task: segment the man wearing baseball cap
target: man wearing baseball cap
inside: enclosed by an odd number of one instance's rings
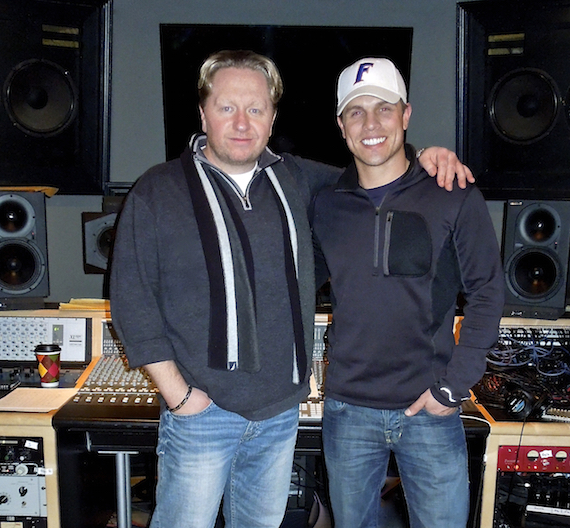
[[[418,164],[413,147],[404,142],[412,111],[403,77],[390,59],[364,58],[345,69],[338,79],[337,123],[355,160],[335,184],[317,193],[312,219],[317,255],[316,269],[318,285],[330,277],[333,302],[333,322],[330,330],[323,437],[332,508],[336,527],[382,527],[380,493],[385,481],[390,454],[394,453],[406,498],[411,527],[464,528],[470,511],[466,443],[459,408],[484,371],[487,351],[495,345],[503,304],[503,281],[497,239],[482,195],[475,186],[444,193]],[[461,294],[466,302],[460,338],[455,344],[453,329],[457,297]]]

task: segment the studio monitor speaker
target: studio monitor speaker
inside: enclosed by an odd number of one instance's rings
[[[102,212],[82,212],[82,221],[84,269],[85,274],[106,274],[110,269],[109,264],[111,260],[116,230],[116,223],[122,207],[124,199],[131,186],[127,185],[119,189],[109,186],[109,190],[116,193],[103,197]]]
[[[566,58],[570,55],[570,1],[552,0],[493,1],[462,2],[458,4],[459,27],[458,110],[458,152],[463,161],[474,171],[478,185],[487,199],[570,199],[570,69]]]
[[[42,192],[0,192],[0,308],[23,307],[31,307],[31,299],[41,299],[49,295],[49,289],[45,197]]]
[[[510,200],[506,203],[503,239],[503,261],[506,284],[506,301],[504,315],[522,317],[548,319],[557,319],[565,313],[570,237],[570,201],[526,201]]]
[[[98,213],[83,212],[82,216],[84,259],[84,272],[87,274],[104,274],[107,270],[114,242],[115,234],[115,225],[117,217],[117,212],[104,213],[106,212]]]
[[[0,106],[0,142],[2,149],[0,160],[0,186],[45,185],[57,187],[62,194],[102,194],[108,171],[108,143],[109,9],[105,1],[43,0],[0,0],[0,86],[2,102]]]

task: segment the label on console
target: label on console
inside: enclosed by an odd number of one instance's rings
[[[526,510],[529,512],[544,513],[552,515],[558,515],[563,516],[570,517],[570,510],[560,508],[544,506],[530,504],[526,506]]]

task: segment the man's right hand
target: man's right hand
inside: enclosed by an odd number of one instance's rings
[[[180,415],[189,415],[196,414],[202,411],[208,407],[212,401],[205,392],[197,388],[192,388],[192,391],[186,403],[179,409],[173,412],[173,414]]]
[[[167,405],[171,409],[177,407],[184,399],[188,391],[188,385],[179,370],[176,364],[173,360],[160,361],[162,362],[151,363],[144,366],[149,375],[159,390]],[[212,402],[206,393],[194,387],[187,401],[180,408],[172,412],[178,415],[199,413],[207,407]]]
[[[449,407],[442,404],[435,399],[428,388],[417,400],[406,409],[405,414],[407,416],[413,416],[423,409],[424,409],[430,414],[438,416],[448,416],[458,411],[457,407]]]

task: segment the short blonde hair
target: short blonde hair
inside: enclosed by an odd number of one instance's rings
[[[283,94],[283,84],[281,76],[274,62],[267,57],[248,50],[224,50],[211,55],[205,60],[200,69],[198,83],[198,88],[199,104],[203,107],[212,90],[212,82],[215,73],[221,69],[230,67],[248,69],[261,72],[266,78],[270,94],[270,99],[275,109]]]

